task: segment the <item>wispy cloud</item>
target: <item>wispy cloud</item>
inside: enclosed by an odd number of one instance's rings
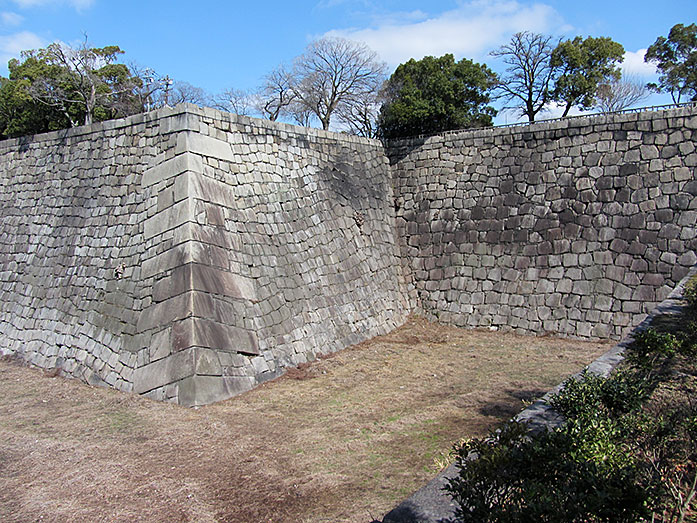
[[[524,5],[514,0],[472,0],[461,4],[456,8],[434,16],[426,17],[420,12],[414,14],[419,15],[416,20],[395,19],[394,15],[385,17],[369,28],[356,28],[331,31],[327,34],[364,42],[379,54],[383,60],[394,66],[411,58],[419,59],[427,55],[439,56],[446,53],[479,60],[485,60],[489,51],[506,42],[513,33],[526,30],[545,33],[562,31],[565,27],[561,17],[553,7],[542,3]]]
[[[322,9],[330,9],[339,6],[347,4],[353,5],[358,4],[364,7],[370,7],[371,3],[369,0],[321,0],[317,3],[316,7]]]
[[[37,35],[28,31],[24,31],[10,35],[4,35],[0,36],[0,72],[7,72],[6,65],[11,58],[18,58],[21,51],[40,48],[45,46],[46,42]]]
[[[644,62],[644,57],[647,49],[640,49],[634,52],[626,51],[624,56],[624,60],[621,65],[621,67],[623,74],[644,77],[649,77],[657,75],[657,69],[655,65]]]
[[[90,7],[95,3],[95,0],[13,0],[13,2],[21,8],[40,7],[48,5],[68,5],[79,11],[81,11]]]
[[[10,26],[16,26],[20,24],[25,19],[20,15],[13,12],[0,12],[0,21],[2,25],[7,27]]]

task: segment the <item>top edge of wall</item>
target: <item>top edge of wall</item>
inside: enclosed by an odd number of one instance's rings
[[[469,138],[490,137],[505,135],[568,129],[588,126],[651,120],[658,118],[693,116],[697,115],[697,106],[686,106],[674,108],[626,113],[583,115],[531,123],[523,122],[518,125],[509,125],[498,127],[488,127],[484,128],[452,130],[434,134],[390,139],[386,141],[387,148],[391,148],[434,140],[455,139],[465,136]]]
[[[351,143],[359,143],[382,148],[382,143],[378,140],[314,128],[306,127],[239,115],[211,108],[203,107],[188,103],[184,103],[173,107],[166,107],[122,118],[103,121],[81,126],[38,134],[0,140],[0,148],[11,148],[38,142],[62,140],[95,134],[101,134],[107,131],[114,130],[152,123],[156,121],[187,114],[202,117],[208,117],[250,127],[250,131],[254,128],[278,132],[283,132],[321,139]],[[172,129],[177,131],[182,129]]]

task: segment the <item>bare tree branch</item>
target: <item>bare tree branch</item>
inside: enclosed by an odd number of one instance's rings
[[[166,105],[175,106],[182,103],[189,103],[204,106],[211,105],[213,102],[209,94],[203,89],[187,82],[179,81],[174,81],[166,97]]]
[[[252,110],[254,103],[253,97],[247,91],[238,89],[230,88],[214,96],[212,100],[213,107],[239,115],[249,116]]]
[[[635,77],[630,76],[626,77],[622,77],[599,85],[596,95],[596,103],[595,107],[602,112],[607,112],[620,111],[635,105],[649,97],[649,92],[647,87]]]
[[[292,87],[293,81],[290,74],[282,64],[281,66],[265,76],[263,85],[257,92],[254,97],[253,104],[255,109],[264,117],[272,121],[277,120],[280,116],[289,111],[291,105],[298,99]]]
[[[326,37],[310,44],[303,55],[296,59],[291,77],[291,88],[297,99],[319,119],[324,129],[328,129],[332,116],[339,107],[372,93],[376,95],[385,78],[385,65],[378,61],[377,55],[364,44],[338,38]]]

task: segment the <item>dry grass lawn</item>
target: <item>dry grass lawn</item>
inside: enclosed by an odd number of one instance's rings
[[[92,387],[7,361],[0,362],[0,521],[94,521],[368,522],[381,516],[436,474],[435,459],[448,452],[454,441],[466,436],[479,436],[522,409],[524,400],[532,400],[610,348],[611,344],[456,329],[413,318],[402,328],[297,369],[250,392],[215,405],[194,409],[149,401],[137,396]]]

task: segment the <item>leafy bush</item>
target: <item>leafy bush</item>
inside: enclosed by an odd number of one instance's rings
[[[694,362],[697,351],[697,319],[693,308],[673,324],[673,333],[651,328],[636,335],[634,343],[628,348],[625,364],[606,379],[586,372],[579,377],[567,380],[561,392],[551,400],[551,405],[567,419],[560,428],[537,435],[529,433],[525,424],[510,422],[487,438],[468,440],[457,449],[458,476],[450,480],[446,487],[458,505],[458,519],[465,522],[501,522],[534,521],[557,522],[624,522],[648,520],[665,523],[697,521],[690,511],[697,497],[697,367]]]
[[[693,308],[697,308],[697,277],[694,277],[686,283],[683,294],[683,298],[687,301],[688,305]]]
[[[611,416],[617,416],[628,413],[640,407],[649,395],[652,389],[652,381],[644,379],[638,379],[632,371],[624,369],[618,371],[610,378],[604,378],[584,371],[579,378],[571,378],[564,383],[562,392],[552,398],[550,403],[554,409],[568,418],[576,418],[602,410],[606,410]]]
[[[649,328],[634,336],[634,341],[628,348],[626,357],[629,362],[642,370],[649,371],[657,367],[660,363],[672,358],[679,352],[681,345],[677,337],[673,333],[660,332],[653,328]]]
[[[484,439],[473,439],[464,444],[459,450],[456,462],[460,473],[445,486],[458,504],[457,517],[460,522],[508,522],[533,521],[578,522],[604,521],[631,522],[648,515],[646,494],[637,486],[637,470],[630,457],[614,441],[614,428],[608,426],[603,420],[589,425],[574,424],[565,430],[549,432],[533,437],[528,436],[526,425],[510,421],[499,431]]]

